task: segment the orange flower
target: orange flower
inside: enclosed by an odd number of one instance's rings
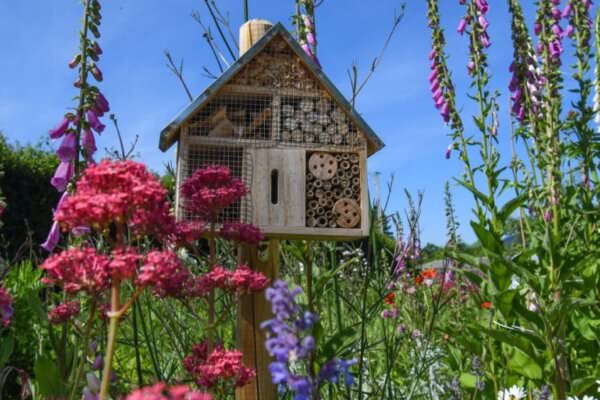
[[[436,277],[437,273],[436,269],[432,268],[430,269],[422,270],[421,275],[423,278],[424,279],[433,279]]]
[[[415,282],[417,285],[421,285],[423,283],[424,279],[420,274],[419,276],[415,277]]]
[[[394,305],[394,302],[396,294],[394,292],[390,292],[392,293],[387,294],[384,299],[385,303],[389,305]]]
[[[486,309],[490,309],[492,307],[492,303],[490,301],[486,301],[481,304],[481,308]]]

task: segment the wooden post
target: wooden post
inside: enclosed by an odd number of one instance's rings
[[[263,292],[255,295],[242,295],[238,312],[237,334],[238,348],[244,355],[243,362],[256,370],[256,378],[245,386],[236,390],[236,400],[277,400],[276,386],[272,383],[268,367],[271,359],[265,348],[265,342],[266,336],[264,331],[260,329],[260,323],[272,318],[271,307]],[[247,263],[249,267],[264,274],[271,280],[276,279],[279,267],[279,259],[280,249],[278,240],[269,240],[265,252],[259,252],[258,246],[245,246],[240,249],[239,257],[241,262]]]

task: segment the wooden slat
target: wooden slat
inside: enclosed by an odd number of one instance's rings
[[[263,292],[255,295],[244,295],[240,300],[240,307],[238,313],[238,329],[237,333],[238,347],[244,354],[244,363],[254,368],[257,374],[256,378],[249,384],[236,390],[236,400],[277,400],[276,386],[272,384],[268,366],[272,360],[265,348],[266,333],[259,327],[261,323],[272,318],[271,307]],[[246,262],[253,270],[260,271],[272,280],[276,279],[279,267],[279,253],[280,249],[278,240],[270,240],[263,259],[256,246],[246,246],[240,249],[239,257],[241,262]]]

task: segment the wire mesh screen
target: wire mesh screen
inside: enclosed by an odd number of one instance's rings
[[[213,165],[220,165],[229,167],[233,176],[240,178],[246,185],[249,190],[251,187],[251,157],[244,152],[242,148],[230,146],[191,146],[186,153],[187,157],[183,165],[183,181],[195,171],[200,168]],[[217,219],[217,223],[232,222],[242,221],[243,222],[250,222],[251,208],[250,193],[247,196],[222,210]],[[180,210],[180,217],[187,220],[199,218],[187,212],[185,206],[185,200],[183,200]]]

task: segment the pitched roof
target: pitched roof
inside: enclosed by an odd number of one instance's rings
[[[292,49],[304,65],[323,86],[348,115],[367,139],[369,156],[384,147],[383,142],[337,88],[322,71],[318,65],[309,57],[281,23],[277,23],[247,51],[240,57],[215,81],[199,96],[197,97],[162,130],[160,135],[159,148],[165,152],[172,144],[178,140],[181,125],[191,117],[195,112],[201,108],[227,83],[274,39],[279,35]]]

